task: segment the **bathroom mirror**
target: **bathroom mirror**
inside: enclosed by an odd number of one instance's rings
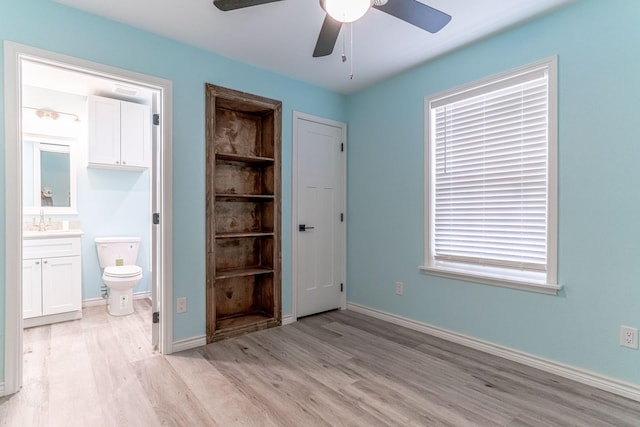
[[[39,214],[42,208],[46,215],[77,214],[75,195],[76,191],[75,182],[75,170],[73,166],[73,161],[71,146],[60,141],[42,141],[25,138],[23,142],[23,202],[24,214]]]

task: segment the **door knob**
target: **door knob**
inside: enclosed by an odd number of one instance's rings
[[[299,227],[299,231],[302,232],[316,228],[314,227],[307,226],[304,224],[300,224]]]

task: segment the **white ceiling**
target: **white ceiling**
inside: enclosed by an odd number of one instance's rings
[[[553,10],[575,0],[419,0],[452,16],[451,22],[439,33],[431,34],[377,10],[371,10],[360,20],[353,24],[353,55],[351,59],[354,71],[353,81],[349,79],[349,62],[341,63],[342,37],[347,31],[344,25],[333,55],[322,58],[312,58],[312,53],[325,15],[317,0],[288,0],[227,12],[223,12],[214,7],[211,0],[54,0],[60,3],[112,19],[246,63],[341,93],[352,93],[376,82],[425,62],[435,57],[481,38]]]
[[[52,91],[84,96],[95,95],[103,96],[150,105],[152,101],[152,90],[126,82],[120,82],[112,78],[95,75],[88,72],[76,71],[59,66],[31,60],[24,60],[21,64],[21,83],[27,87],[35,87]],[[54,94],[46,96],[42,92],[39,97],[38,105],[32,105],[37,108],[66,108],[60,105]]]

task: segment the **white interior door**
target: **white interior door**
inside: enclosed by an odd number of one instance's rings
[[[299,317],[343,307],[344,303],[343,299],[345,267],[344,247],[345,239],[345,184],[344,137],[347,125],[296,113],[294,117],[294,164],[295,211],[294,218],[294,248],[295,252],[294,281],[296,300],[295,314]]]

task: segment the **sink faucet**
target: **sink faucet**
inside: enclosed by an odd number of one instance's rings
[[[45,221],[44,214],[44,210],[42,209],[40,209],[40,221],[38,227],[38,231],[46,231],[47,227]]]

